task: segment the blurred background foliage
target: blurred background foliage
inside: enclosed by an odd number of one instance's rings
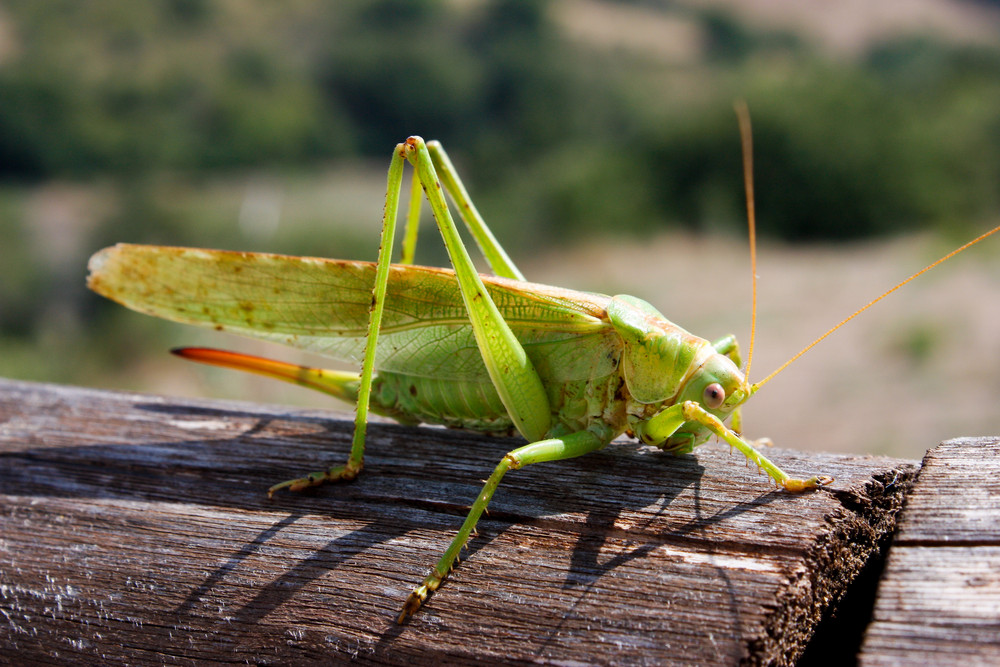
[[[818,33],[814,21],[779,21],[749,3],[654,0],[338,0],[240,0],[101,0],[8,0],[0,6],[0,375],[97,384],[116,382],[113,372],[167,339],[155,325],[98,300],[83,289],[85,259],[96,248],[118,241],[169,243],[372,259],[391,146],[412,133],[443,140],[489,222],[516,258],[602,235],[641,240],[665,230],[745,233],[739,143],[732,103],[747,99],[754,120],[759,224],[762,235],[794,242],[841,241],[916,229],[976,229],[995,217],[1000,199],[1000,16],[996,2],[940,1],[938,22],[887,24],[883,30],[841,41]],[[424,242],[424,263],[442,263],[439,244]]]

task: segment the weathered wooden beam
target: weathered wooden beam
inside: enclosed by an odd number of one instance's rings
[[[184,664],[207,661],[300,662],[353,658],[366,662],[420,664],[491,662],[792,664],[819,621],[889,532],[916,464],[897,460],[772,450],[773,459],[794,474],[826,473],[838,478],[833,486],[797,496],[778,491],[726,447],[706,444],[693,456],[677,457],[624,441],[581,459],[517,470],[503,481],[461,567],[406,627],[394,622],[403,600],[447,545],[486,474],[516,442],[448,430],[375,424],[370,429],[366,472],[355,482],[267,500],[266,486],[345,457],[352,426],[317,412],[0,381],[0,655],[33,662],[67,661]]]
[[[894,665],[1000,665],[1000,438],[965,438],[948,441],[928,453],[904,510],[878,591],[873,619],[866,632],[858,664],[869,666]]]

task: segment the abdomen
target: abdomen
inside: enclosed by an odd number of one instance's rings
[[[472,381],[443,380],[381,371],[373,382],[372,402],[379,412],[404,422],[420,422],[495,434],[515,435],[513,423],[492,384]],[[622,379],[617,371],[610,374],[585,380],[545,383],[553,416],[553,431],[564,433],[582,430],[596,420],[622,431],[625,423],[625,406],[620,390]]]

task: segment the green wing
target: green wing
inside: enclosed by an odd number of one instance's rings
[[[97,252],[90,260],[89,288],[136,311],[168,319],[281,343],[345,361],[361,361],[375,276],[374,263],[256,253],[120,244]],[[444,379],[489,381],[469,321],[453,270],[395,265],[390,270],[387,298],[377,354],[378,369]],[[584,380],[614,371],[621,343],[604,315],[608,297],[486,276],[484,281],[499,309],[546,381]]]

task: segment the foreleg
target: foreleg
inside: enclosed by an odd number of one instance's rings
[[[685,422],[696,422],[707,428],[727,443],[741,452],[746,458],[760,467],[780,486],[789,491],[796,492],[831,483],[833,478],[820,475],[804,480],[792,478],[750,444],[733,431],[725,426],[717,417],[708,412],[698,403],[691,401],[686,401],[667,408],[645,422],[639,424],[634,431],[645,442],[653,444],[662,442],[679,430]]]

